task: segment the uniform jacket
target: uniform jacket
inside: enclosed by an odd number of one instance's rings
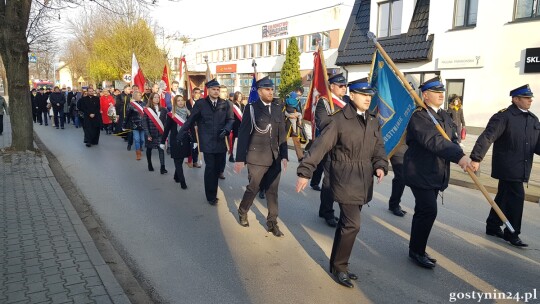
[[[367,121],[363,122],[352,104],[348,104],[340,111],[334,114],[331,120],[305,155],[297,170],[298,176],[310,178],[321,160],[327,152],[331,163],[329,171],[330,181],[330,187],[336,201],[342,204],[361,205],[368,203],[372,199],[373,189],[373,177],[377,169],[382,169],[386,174],[389,169],[380,127],[375,115],[366,111]]]
[[[193,107],[190,116],[178,134],[178,140],[182,140],[186,132],[188,132],[194,123],[197,123],[200,143],[200,150],[204,153],[225,153],[227,150],[225,139],[219,138],[219,135],[223,129],[231,132],[234,121],[234,115],[233,110],[228,101],[218,98],[217,106],[214,108],[209,97],[198,100]]]
[[[53,108],[54,109],[58,110],[62,110],[64,109],[64,105],[66,101],[64,94],[61,92],[53,92],[49,95],[49,99]]]
[[[99,128],[102,122],[101,118],[100,109],[100,101],[98,96],[87,96],[80,99],[80,103],[79,110],[84,113],[84,121],[83,123],[85,128]],[[92,118],[90,118],[90,114],[96,115]]]
[[[286,139],[285,120],[282,111],[282,107],[274,102],[270,103],[271,107],[270,113],[264,104],[260,99],[245,108],[241,124],[239,130],[237,149],[236,161],[251,164],[265,166],[271,166],[274,160],[288,159],[288,151]],[[264,130],[271,123],[271,130],[265,134],[259,133],[252,124],[252,116],[259,129]]]
[[[187,157],[191,155],[191,137],[190,135],[182,137],[182,141],[177,141],[178,129],[178,125],[171,117],[167,115],[166,121],[164,127],[164,133],[161,139],[161,144],[165,144],[165,142],[170,132],[171,141],[170,139],[170,152],[171,158],[183,158]]]
[[[145,113],[143,117],[142,125],[145,132],[146,140],[149,136],[152,137],[152,141],[147,141],[147,147],[157,148],[161,142],[162,136],[159,132],[157,127],[146,113]],[[167,114],[167,109],[163,107],[159,107],[159,111],[157,113],[154,107],[148,109],[157,114],[161,122],[165,125]]]
[[[532,112],[522,112],[516,105],[512,104],[511,106],[492,116],[487,125],[484,131],[478,138],[474,147],[471,153],[471,159],[478,162],[482,160],[492,143],[494,144],[493,148],[492,169],[491,177],[498,179],[508,181],[523,182],[527,182],[530,176],[531,169],[534,153],[540,154],[535,149],[539,142],[540,130],[540,124],[538,119]]]
[[[36,103],[39,109],[38,110],[43,112],[46,111],[47,111],[47,103],[48,95],[44,93],[37,93],[36,97],[35,95]]]
[[[128,103],[123,124],[123,128],[126,129],[139,130],[143,130],[142,119],[143,115],[130,104],[132,103]],[[138,101],[139,106],[140,104],[144,109],[145,105],[144,102],[140,101]]]
[[[403,167],[404,181],[407,186],[423,189],[435,189],[443,191],[448,187],[450,172],[450,162],[458,163],[461,158],[465,155],[457,142],[457,138],[454,131],[455,126],[451,118],[445,110],[441,110],[439,115],[432,109],[428,107],[429,110],[437,120],[448,135],[452,141],[446,140],[438,131],[428,114],[426,109],[420,108],[414,112],[407,127],[406,143],[408,148],[404,156],[404,163]]]

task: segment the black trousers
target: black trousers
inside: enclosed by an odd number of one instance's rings
[[[204,153],[205,168],[204,177],[205,193],[208,201],[212,201],[216,199],[217,195],[218,181],[221,167],[223,162],[225,161],[226,153]]]
[[[326,155],[317,166],[316,170],[313,173],[312,177],[310,181],[310,186],[312,187],[317,186],[320,184],[324,170],[324,164],[326,160]]]
[[[227,157],[227,153],[225,153],[223,157],[224,157],[224,159],[222,163],[221,162],[221,166],[219,172],[219,173],[223,173],[225,169]]]
[[[498,187],[498,191],[494,200],[505,215],[515,230],[515,235],[519,235],[521,232],[521,226],[525,195],[524,190],[523,182],[514,182],[499,180]],[[500,226],[504,224],[492,208],[486,221],[486,230],[494,231],[500,229]],[[511,232],[505,227],[505,233],[509,234]]]
[[[399,155],[391,156],[390,160],[394,174],[394,178],[392,180],[392,188],[391,195],[389,201],[389,209],[392,209],[400,207],[401,198],[405,189],[405,185],[403,179],[403,154]]]
[[[340,202],[339,206],[341,211],[340,216],[336,230],[330,259],[330,268],[340,272],[344,272],[348,271],[349,260],[356,237],[360,229],[360,224],[361,220],[360,213],[363,205],[355,205],[341,204]]]
[[[44,110],[46,111],[39,111],[38,114],[38,120],[40,124],[43,124],[48,125],[48,120],[49,114],[48,110]]]
[[[64,127],[64,112],[62,107],[62,109],[56,108],[53,107],[53,111],[54,117],[53,117],[56,128],[62,127],[63,129]]]
[[[330,161],[325,161],[324,166],[324,176],[320,195],[320,199],[319,216],[327,219],[331,219],[335,217],[333,208],[334,198],[333,194],[331,190],[329,169],[331,164]]]
[[[160,166],[164,166],[165,164],[165,155],[164,150],[160,149],[162,148],[157,147],[159,159],[160,161]],[[148,164],[151,164],[152,152],[153,148],[147,143],[147,148],[146,152],[147,160]]]
[[[418,254],[424,254],[432,227],[437,215],[437,197],[440,190],[430,189],[423,189],[411,187],[411,189],[415,198],[415,212],[413,216],[410,239],[409,249]]]
[[[84,134],[85,138],[84,142],[87,143],[89,143],[93,145],[98,145],[99,141],[100,133],[100,128],[99,126],[97,127],[83,127]]]
[[[249,210],[261,186],[261,182],[264,178],[267,187],[266,194],[268,213],[267,218],[267,222],[272,222],[277,223],[278,211],[278,187],[280,179],[281,169],[281,162],[278,160],[274,160],[271,166],[258,166],[260,165],[247,164],[249,185],[248,184],[239,207],[240,212],[246,214]]]
[[[3,122],[3,115],[0,115],[0,134],[4,133],[3,132],[4,127]]]
[[[183,159],[185,158],[173,158],[175,167],[175,172],[174,177],[181,181],[185,182],[185,177],[183,171]]]

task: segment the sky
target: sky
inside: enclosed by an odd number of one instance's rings
[[[250,0],[229,0],[225,1],[215,0],[202,1],[198,0],[159,0],[158,4],[152,13],[152,18],[157,21],[159,25],[165,29],[165,34],[170,35],[176,32],[191,38],[197,38],[212,34],[287,17],[298,14],[335,5],[341,3],[352,6],[355,0],[274,0],[270,1]]]

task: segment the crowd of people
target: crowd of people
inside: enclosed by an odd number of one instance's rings
[[[33,122],[48,125],[49,119],[56,129],[64,129],[71,121],[76,128],[83,126],[86,147],[98,146],[100,133],[114,134],[123,138],[130,152],[134,144],[135,160],[141,160],[145,148],[149,171],[154,171],[151,152],[157,148],[160,162],[160,174],[166,174],[165,157],[166,152],[174,159],[175,171],[173,178],[184,189],[188,188],[183,171],[184,159],[190,168],[201,168],[199,157],[204,156],[204,187],[206,200],[211,205],[218,204],[218,181],[222,179],[227,159],[234,164],[234,172],[239,173],[247,166],[248,183],[237,211],[239,225],[249,228],[249,212],[257,193],[268,202],[267,231],[277,237],[285,236],[278,225],[278,191],[281,172],[287,168],[289,159],[287,141],[292,136],[298,160],[296,191],[302,191],[309,183],[312,189],[320,191],[319,216],[330,226],[336,228],[329,269],[339,284],[350,288],[359,276],[349,271],[349,260],[360,226],[360,214],[363,206],[372,200],[375,179],[380,183],[388,172],[389,166],[377,114],[369,111],[372,96],[376,93],[366,78],[347,82],[342,73],[328,78],[332,98],[319,97],[315,105],[315,135],[304,151],[299,144],[308,137],[302,135],[302,106],[298,98],[304,93],[300,87],[282,102],[274,98],[274,83],[267,76],[256,82],[259,99],[248,104],[240,92],[231,93],[214,78],[205,84],[207,95],[201,98],[201,88],[193,88],[188,97],[174,81],[170,93],[161,92],[157,83],[144,93],[136,86],[124,86],[122,93],[118,89],[96,90],[90,87],[82,91],[55,88],[50,92],[32,90]],[[392,213],[402,217],[406,212],[399,206],[405,186],[410,187],[415,199],[408,256],[421,267],[433,269],[438,261],[426,252],[428,238],[437,215],[437,197],[448,187],[451,161],[463,169],[476,171],[490,146],[494,144],[492,177],[499,179],[499,188],[495,201],[507,216],[515,231],[500,229],[503,224],[492,209],[486,222],[486,234],[499,237],[518,247],[528,246],[520,238],[524,196],[523,183],[528,181],[534,153],[540,154],[540,121],[530,110],[533,95],[528,84],[510,91],[511,105],[493,116],[468,157],[459,142],[460,128],[465,126],[460,97],[452,100],[450,113],[443,110],[445,88],[439,77],[423,82],[420,88],[425,108],[420,107],[413,113],[407,128],[405,143],[390,159],[394,173],[389,208]],[[340,211],[337,217],[333,208],[334,201],[338,203]],[[434,120],[441,126],[435,129]],[[450,140],[444,138],[443,131]]]

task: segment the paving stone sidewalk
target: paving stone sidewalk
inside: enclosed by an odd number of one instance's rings
[[[0,205],[0,303],[131,303],[113,275],[110,269],[103,259],[71,203],[53,175],[45,155],[33,152],[7,152],[2,149],[11,145],[11,132],[9,116],[4,116],[4,132],[0,139]]]

